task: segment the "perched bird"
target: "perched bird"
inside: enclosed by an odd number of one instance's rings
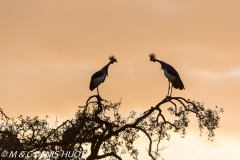
[[[95,89],[97,86],[97,90],[99,96],[98,86],[105,81],[105,79],[108,74],[108,67],[115,62],[117,62],[117,61],[114,56],[110,56],[109,58],[110,62],[106,65],[103,68],[92,75],[89,88],[90,88],[91,91]]]
[[[148,56],[150,56],[150,61],[151,61],[155,62],[156,61],[160,63],[162,67],[160,68],[164,70],[164,74],[168,80],[169,82],[168,92],[167,96],[168,98],[168,95],[171,97],[172,90],[172,86],[173,87],[177,89],[181,89],[179,90],[185,89],[182,81],[177,71],[170,65],[164,62],[154,58],[156,57],[154,53],[152,53]],[[172,85],[171,87],[171,91],[170,95],[169,95],[170,85],[170,81]]]

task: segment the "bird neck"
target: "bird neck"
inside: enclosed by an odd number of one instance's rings
[[[161,64],[161,68],[164,69],[165,67],[164,68],[165,62],[161,61],[157,59],[154,60],[158,62]]]
[[[157,59],[154,60],[162,64],[163,61],[161,61]]]
[[[110,66],[111,62],[111,61],[101,69],[106,70],[107,75],[106,73],[107,76],[108,74],[108,67]]]

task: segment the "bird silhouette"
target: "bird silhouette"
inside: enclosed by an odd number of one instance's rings
[[[156,62],[156,61],[160,63],[161,65],[161,69],[165,70],[164,71],[164,74],[168,80],[169,82],[168,92],[167,96],[171,97],[172,91],[172,87],[174,87],[176,89],[181,89],[179,90],[185,89],[184,86],[184,85],[177,71],[170,65],[164,62],[157,59],[156,58],[155,54],[153,53],[152,53],[148,56],[150,57],[150,61]],[[170,87],[170,83],[172,84],[171,89],[170,96],[169,93]]]
[[[111,63],[112,65],[114,62],[118,62],[117,61],[113,55],[111,56],[109,56],[109,58],[110,62],[103,67],[103,68],[92,75],[89,88],[92,92],[96,87],[97,89],[98,97],[99,95],[99,93],[98,86],[105,81],[106,76],[108,76],[108,69]]]

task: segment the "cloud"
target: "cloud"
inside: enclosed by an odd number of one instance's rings
[[[240,67],[238,68],[236,68],[223,71],[211,71],[200,69],[189,68],[187,69],[187,73],[189,73],[195,77],[204,77],[208,79],[215,80],[223,79],[234,78],[240,78]]]
[[[240,146],[240,144],[238,140],[231,138],[231,136],[230,135],[226,136],[217,136],[214,141],[208,141],[206,138],[207,135],[203,135],[203,137],[198,136],[195,132],[188,132],[188,135],[184,138],[180,138],[177,134],[172,135],[171,140],[170,139],[171,146],[163,151],[163,157],[167,159],[181,159],[188,160],[192,159],[196,160],[209,159],[221,159],[221,160],[225,159],[238,160],[240,154],[238,150]],[[173,150],[178,150],[178,151],[183,154],[172,154]],[[185,146],[183,147],[182,148],[184,142]],[[191,146],[195,143],[194,147]],[[226,150],[227,152],[229,154],[226,154]],[[190,154],[185,154],[188,152]]]
[[[229,72],[229,75],[234,77],[238,76],[236,77],[240,77],[240,68],[236,68],[238,69],[234,69]]]

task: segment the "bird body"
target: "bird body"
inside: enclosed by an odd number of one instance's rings
[[[161,69],[163,69],[164,73],[164,74],[168,80],[169,82],[169,88],[170,90],[170,83],[173,85],[171,86],[177,89],[181,89],[179,90],[185,89],[182,81],[177,71],[170,65],[164,62],[157,59],[155,59],[155,55],[154,54],[150,54],[150,61],[156,62],[154,61],[156,61],[160,63],[161,65]],[[172,92],[172,87],[171,90]],[[171,97],[171,92],[170,95]],[[168,91],[169,94],[169,90]]]
[[[100,70],[98,71],[92,75],[90,85],[90,90],[92,91],[93,90],[97,87],[102,83],[104,82],[107,75],[107,74],[104,70]]]
[[[170,65],[162,61],[158,60],[155,61],[157,61],[161,64],[163,71],[164,69],[164,74],[171,83],[172,84],[174,88],[182,90],[183,88],[184,90],[184,86],[182,81],[177,71]]]
[[[99,85],[105,81],[106,76],[108,76],[108,69],[111,63],[112,65],[115,61],[116,62],[118,61],[113,57],[115,56],[110,56],[109,58],[110,62],[106,65],[103,68],[92,75],[89,88],[91,91],[95,89],[96,87],[97,89],[98,94],[99,96],[98,87]]]

